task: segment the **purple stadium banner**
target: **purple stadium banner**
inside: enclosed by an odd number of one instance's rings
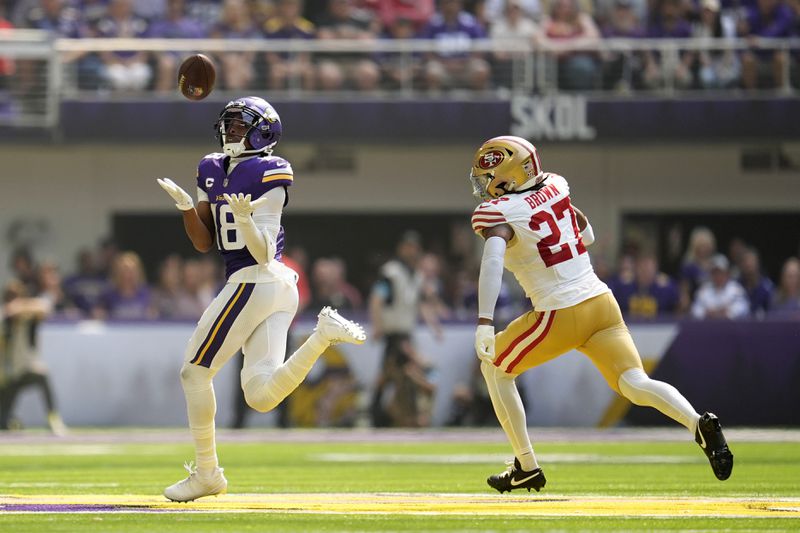
[[[779,426],[800,425],[800,322],[777,321],[763,322],[704,321],[682,323],[678,334],[654,373],[653,377],[670,383],[679,389],[701,414],[705,410],[716,413],[725,425]],[[654,425],[672,422],[655,410],[633,407],[625,421],[637,425]]]
[[[683,141],[695,139],[714,140],[800,137],[796,119],[800,114],[800,99],[793,98],[711,100],[663,99],[593,100],[579,95],[528,96],[505,100],[376,100],[364,98],[357,100],[272,101],[285,123],[285,133],[293,139],[315,142],[467,142],[478,143],[488,137],[511,132],[535,140],[576,142],[599,141]],[[147,102],[99,101],[67,101],[62,104],[60,126],[63,139],[67,141],[104,140],[156,140],[180,143],[206,139],[213,134],[212,125],[225,101],[192,102],[155,99]]]

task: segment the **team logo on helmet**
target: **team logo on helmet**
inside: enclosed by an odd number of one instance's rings
[[[493,168],[499,165],[503,160],[505,156],[501,151],[497,150],[492,150],[482,155],[478,162],[479,167],[485,170]]]

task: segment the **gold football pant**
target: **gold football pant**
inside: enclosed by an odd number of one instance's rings
[[[602,374],[611,388],[620,393],[619,379],[623,372],[633,368],[642,369],[641,359],[623,319],[618,304],[611,293],[605,293],[567,308],[547,311],[531,311],[517,318],[504,330],[496,335],[494,366],[513,377],[531,368],[546,362],[574,348],[587,355]]]

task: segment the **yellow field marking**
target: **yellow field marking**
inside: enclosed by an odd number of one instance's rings
[[[232,494],[207,498],[184,504],[170,502],[159,496],[141,495],[34,495],[0,496],[0,514],[11,512],[170,512],[183,511],[206,512],[280,512],[346,514],[410,514],[540,516],[638,516],[673,518],[682,517],[781,517],[800,519],[800,498],[741,498],[659,498],[577,497],[554,495],[526,495],[522,496],[467,494],[389,493],[304,493],[300,494]]]

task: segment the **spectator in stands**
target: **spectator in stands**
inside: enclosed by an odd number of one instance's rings
[[[185,0],[167,0],[165,18],[153,21],[150,27],[149,34],[152,38],[175,39],[187,39],[202,38],[206,36],[206,32],[199,22],[187,16]],[[155,84],[155,89],[162,92],[175,91],[175,77],[179,63],[185,53],[163,51],[155,54],[157,74]]]
[[[427,89],[436,91],[446,88],[470,88],[476,90],[482,90],[488,88],[491,71],[488,63],[482,53],[471,52],[471,41],[486,38],[486,33],[474,16],[463,10],[463,0],[441,0],[439,10],[419,35],[423,38],[436,41],[438,53],[427,55],[424,74]]]
[[[310,54],[302,52],[290,53],[267,52],[265,56],[268,68],[269,88],[275,90],[294,88],[313,89],[315,80],[315,73]],[[301,16],[302,10],[302,0],[278,0],[274,15],[268,19],[265,25],[265,34],[267,39],[289,39],[310,40],[316,37],[314,24]]]
[[[348,310],[360,309],[363,302],[360,294],[346,279],[346,268],[344,262],[340,257],[316,259],[312,271],[313,298],[311,308],[318,308],[329,306],[342,310]]]
[[[751,315],[755,317],[763,317],[769,309],[770,303],[772,299],[774,288],[772,281],[761,272],[759,254],[753,247],[747,247],[742,255],[739,265],[739,275],[738,280],[747,293]]]
[[[780,283],[777,289],[774,293],[770,306],[769,313],[770,317],[785,318],[789,318],[795,320],[800,319],[800,259],[792,257],[785,261],[781,273]]]
[[[491,21],[496,21],[503,17],[505,12],[509,6],[509,0],[485,0],[484,10],[486,18]],[[539,0],[517,0],[525,17],[538,22],[542,16],[542,7],[543,3]]]
[[[152,21],[160,19],[166,15],[167,9],[167,0],[135,0],[133,3],[133,9],[135,14],[140,17],[147,20]]]
[[[578,0],[553,0],[549,14],[543,20],[541,24],[541,43],[545,45],[557,46],[563,44],[585,47],[593,47],[597,45],[601,36],[599,30],[589,14],[582,10]],[[579,51],[554,51],[558,61],[558,87],[564,90],[592,90],[599,86],[599,80],[598,58],[595,52],[584,50]]]
[[[378,0],[373,3],[373,8],[378,19],[384,29],[390,28],[399,20],[404,20],[411,24],[414,33],[420,31],[428,22],[435,12],[435,4],[434,0]]]
[[[701,285],[696,294],[691,310],[692,316],[699,319],[737,319],[747,317],[749,313],[749,305],[745,291],[739,283],[731,279],[729,273],[729,261],[723,254],[717,254],[710,259],[710,279]]]
[[[214,260],[192,259],[183,260],[182,277],[182,286],[184,299],[179,307],[179,314],[184,317],[199,318],[219,291],[219,287],[222,283],[215,274]],[[211,265],[211,270],[206,274],[208,267],[207,263]]]
[[[67,277],[63,283],[64,289],[69,299],[73,301],[82,314],[86,316],[90,315],[95,307],[99,305],[101,296],[108,290],[108,278],[98,271],[94,253],[89,249],[80,249],[77,255],[77,271],[72,275]]]
[[[413,87],[415,79],[419,77],[421,66],[418,54],[386,53],[379,53],[374,56],[379,65],[388,89],[409,89]],[[412,39],[416,37],[413,21],[397,16],[381,35],[381,39]]]
[[[273,0],[247,0],[249,14],[256,26],[256,27],[264,29],[267,21],[275,15],[276,11],[276,2]]]
[[[613,286],[613,291],[622,311],[630,319],[651,319],[664,315],[672,315],[678,310],[679,300],[679,292],[677,284],[665,274],[659,271],[656,256],[644,254],[635,259],[634,278],[630,283],[618,283]]]
[[[326,90],[338,90],[349,87],[364,91],[370,91],[378,88],[380,81],[380,69],[373,59],[363,54],[353,53],[324,53],[318,58],[317,71],[319,88]],[[378,38],[377,23],[369,11],[356,9],[353,0],[329,0],[327,10],[318,22],[317,37],[321,40],[362,40],[368,46],[368,42]]]
[[[794,14],[791,7],[783,0],[758,0],[755,4],[747,8],[747,15],[739,20],[738,29],[739,36],[747,37],[751,42],[754,48],[742,54],[742,83],[745,89],[756,89],[761,87],[776,88],[782,88],[787,81],[784,76],[789,57],[784,50],[761,50],[757,48],[759,38],[787,38],[792,36],[794,21]]]
[[[220,39],[257,39],[262,37],[262,33],[251,18],[245,0],[224,0],[219,22],[210,30],[210,37]],[[221,81],[224,89],[240,91],[251,88],[255,79],[256,68],[254,68],[255,52],[226,52],[215,54],[217,61],[221,68]]]
[[[182,282],[183,262],[179,256],[174,254],[167,257],[160,265],[158,284],[153,293],[153,305],[159,318],[170,319],[197,319],[202,315],[202,310],[198,313],[196,307],[191,305],[192,298],[187,292]]]
[[[49,261],[45,261],[39,266],[37,274],[38,280],[38,297],[44,299],[47,303],[51,311],[50,316],[64,318],[80,318],[81,312],[70,298],[63,288],[61,275],[56,264]]]
[[[63,0],[41,0],[29,6],[22,15],[23,19],[22,27],[50,31],[55,37],[76,38],[83,36],[81,17],[80,12],[70,3]]]
[[[651,51],[644,54],[644,60],[643,83],[648,88],[657,88],[665,86],[670,78],[674,87],[683,88],[688,88],[693,84],[693,79],[691,67],[694,55],[686,53],[679,53],[676,61],[672,64],[667,64],[664,57],[659,53]],[[691,26],[685,14],[685,6],[681,0],[656,0],[656,6],[651,18],[647,33],[648,38],[673,40],[689,38],[691,34]]]
[[[138,320],[155,318],[156,312],[152,300],[151,292],[145,281],[144,271],[139,257],[136,253],[130,251],[120,253],[116,258],[112,267],[111,286],[101,298],[101,302],[94,312],[95,318],[106,319]]]
[[[737,56],[733,50],[705,50],[691,54],[693,58],[693,69],[697,71],[698,85],[704,89],[724,89],[732,87],[739,82],[741,71],[741,65]],[[715,40],[730,40],[736,37],[735,21],[729,16],[721,15],[719,0],[701,0],[701,8],[698,21],[692,26],[692,37],[708,41],[709,46]]]
[[[523,8],[523,0],[507,0],[505,9],[500,17],[494,19],[489,31],[489,36],[495,46],[495,50],[492,54],[492,71],[495,85],[500,87],[511,88],[513,84],[512,75],[513,62],[523,59],[527,54],[523,52],[513,52],[513,46],[533,44],[538,35],[539,29],[535,22],[527,14]]]
[[[148,56],[144,51],[130,51],[102,52],[100,56],[104,65],[104,72],[106,80],[112,89],[127,91],[139,91],[145,89],[150,82],[152,75],[152,70],[148,62]],[[109,38],[142,38],[146,36],[148,31],[148,24],[146,20],[135,15],[132,8],[132,0],[110,0],[107,15],[98,21],[97,26],[98,37]]]
[[[223,0],[190,0],[187,6],[187,13],[189,17],[199,22],[208,32],[220,19],[223,7]]]
[[[700,226],[693,229],[690,235],[689,242],[680,272],[680,279],[683,302],[690,302],[699,286],[708,279],[711,267],[711,259],[716,252],[716,239],[713,233],[709,228]]]
[[[624,92],[634,88],[642,88],[642,55],[638,53],[625,54],[620,52],[608,52],[603,57],[603,89]],[[604,38],[624,38],[631,39],[642,38],[646,36],[645,26],[634,8],[633,0],[614,0],[609,12],[606,23],[602,28],[602,34]]]
[[[41,390],[48,413],[48,422],[53,433],[60,436],[66,434],[66,427],[57,411],[48,374],[48,370],[41,358],[39,347],[39,324],[53,312],[49,299],[32,296],[25,284],[17,280],[13,280],[5,287],[0,312],[2,319],[2,332],[3,346],[0,346],[0,390],[0,429],[8,429],[16,398],[22,390],[31,386],[36,386]]]
[[[17,10],[17,17],[20,21],[19,27],[48,31],[55,38],[80,38],[86,36],[85,28],[82,21],[80,12],[68,2],[64,0],[41,0],[27,4],[22,3]],[[22,102],[34,106],[44,104],[37,104],[37,100],[41,101],[43,90],[43,80],[46,75],[46,66],[43,61],[31,59],[18,59],[16,63],[16,90]],[[66,64],[78,61],[79,75],[84,76],[82,65],[91,66],[90,55],[86,55],[86,61],[82,60],[84,53],[71,53],[61,55],[62,61]],[[86,70],[97,79],[98,74],[98,63],[96,57],[93,66],[94,71]]]

